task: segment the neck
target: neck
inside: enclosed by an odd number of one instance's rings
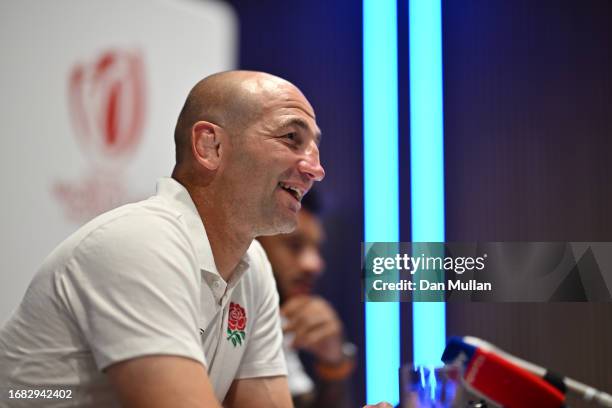
[[[225,217],[220,218],[217,216],[207,213],[206,208],[200,208],[196,205],[199,213],[203,221],[213,254],[215,263],[220,274],[226,282],[230,280],[236,267],[248,249],[252,242],[253,238],[228,228],[227,222]]]
[[[210,191],[208,185],[200,186],[190,183],[178,175],[173,173],[173,177],[187,189],[203,222],[213,255],[215,264],[220,275],[227,282],[231,279],[233,272],[251,244],[254,238],[247,229],[240,227],[223,201],[216,199],[217,195]]]

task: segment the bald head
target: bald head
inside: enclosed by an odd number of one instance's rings
[[[177,164],[181,163],[190,151],[190,141],[192,126],[199,121],[207,121],[222,127],[227,130],[233,135],[238,135],[252,122],[261,115],[267,95],[279,87],[294,86],[286,80],[263,72],[247,71],[228,71],[211,75],[198,82],[190,92],[179,116],[175,130],[176,158]]]

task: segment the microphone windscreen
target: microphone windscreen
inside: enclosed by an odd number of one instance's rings
[[[560,391],[543,379],[514,364],[493,352],[475,348],[465,370],[463,378],[466,386],[481,394],[492,401],[506,408],[561,408],[564,403],[564,396]]]

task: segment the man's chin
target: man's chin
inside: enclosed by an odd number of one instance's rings
[[[312,285],[300,285],[293,287],[289,290],[290,294],[289,297],[307,296],[311,296],[313,293],[313,289]]]
[[[293,214],[288,214],[281,217],[277,216],[274,221],[266,227],[261,230],[258,236],[271,236],[281,234],[285,234],[293,232],[297,226],[297,215]]]
[[[283,220],[277,224],[277,231],[273,234],[285,234],[293,232],[297,226],[297,218],[298,217],[294,216],[293,217],[287,218]]]

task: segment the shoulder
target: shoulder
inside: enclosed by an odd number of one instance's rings
[[[122,244],[133,242],[148,242],[142,237],[152,232],[157,235],[170,231],[177,232],[181,230],[180,223],[180,214],[173,211],[171,207],[155,196],[145,200],[124,205],[99,215],[83,225],[71,234],[55,247],[45,259],[41,266],[41,270],[53,270],[64,265],[78,254],[82,256],[84,249],[102,248],[106,245],[109,249],[118,248]]]
[[[156,198],[124,206],[104,214],[89,222],[63,244],[63,257],[71,270],[108,275],[127,274],[137,270],[148,271],[147,275],[172,269],[195,270],[197,262],[195,250],[180,214]]]
[[[164,204],[162,200],[153,198],[145,201],[124,206],[100,216],[93,220],[85,226],[75,245],[76,252],[95,248],[125,251],[135,247],[144,248],[153,246],[159,248],[168,241],[185,239],[188,235],[181,219],[181,214],[172,210],[172,208]]]

